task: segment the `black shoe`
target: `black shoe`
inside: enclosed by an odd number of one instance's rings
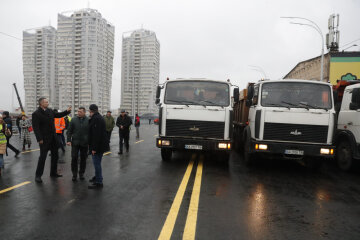
[[[63,176],[64,175],[56,174],[54,174],[52,175],[49,176],[53,178],[58,178]]]
[[[73,176],[72,179],[73,182],[76,182],[77,181],[77,177],[75,176]]]
[[[85,180],[85,178],[83,174],[79,174],[79,179],[81,180]]]
[[[89,180],[89,182],[94,183],[96,179],[95,175],[93,178]]]
[[[41,177],[35,177],[35,181],[38,183],[42,183],[42,181]]]
[[[96,183],[92,185],[90,185],[89,184],[88,189],[99,189],[103,188],[103,184],[101,183]]]
[[[15,155],[15,157],[19,157],[18,156],[20,153],[20,151],[17,151]]]
[[[124,153],[121,151],[118,152],[119,156],[120,155]]]

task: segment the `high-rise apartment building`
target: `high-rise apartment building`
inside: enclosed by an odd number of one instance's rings
[[[56,29],[50,26],[27,30],[23,31],[23,70],[24,78],[25,100],[25,108],[26,112],[31,113],[35,111],[38,105],[37,102],[40,97],[45,97],[49,99],[51,107],[58,107],[56,98],[55,53]]]
[[[59,85],[58,91],[59,107],[61,110],[65,109],[69,106],[73,106],[74,110],[81,106],[87,107],[93,103],[98,104],[100,113],[110,109],[111,91],[114,53],[114,26],[105,20],[97,10],[91,9],[84,9],[77,11],[65,12],[58,15],[58,24],[56,44],[56,61],[57,81]]]
[[[121,87],[121,108],[124,109],[130,113],[130,115],[134,116],[133,110],[140,115],[147,113],[157,113],[157,107],[155,103],[157,85],[159,84],[160,51],[160,44],[154,32],[147,30],[142,29],[123,34],[122,45],[122,64]]]

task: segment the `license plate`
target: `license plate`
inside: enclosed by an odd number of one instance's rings
[[[285,154],[294,155],[304,155],[304,151],[302,150],[285,150]]]
[[[185,145],[185,149],[198,150],[202,150],[202,145]]]

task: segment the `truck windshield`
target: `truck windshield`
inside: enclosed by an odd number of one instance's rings
[[[327,110],[332,108],[331,94],[331,90],[329,86],[320,84],[312,83],[286,82],[276,82],[274,83],[264,83],[262,86],[261,105],[267,107],[280,107],[295,108],[318,109],[323,109]]]
[[[204,81],[178,81],[167,83],[166,87],[165,96],[165,104],[178,104],[191,105],[214,106],[220,106],[224,107],[229,105],[230,100],[229,91],[229,85],[225,83],[214,82]]]

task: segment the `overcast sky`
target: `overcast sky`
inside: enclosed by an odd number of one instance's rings
[[[340,46],[360,38],[360,1],[356,0],[314,0],[281,0],[254,0],[250,1],[228,0],[89,0],[0,0],[0,31],[22,39],[22,30],[50,25],[57,27],[57,14],[65,11],[82,9],[88,7],[96,9],[110,22],[115,26],[115,51],[111,109],[119,108],[120,102],[121,56],[122,33],[143,27],[155,32],[160,42],[160,83],[167,78],[203,77],[223,80],[230,79],[233,83],[243,87],[250,81],[255,81],[262,78],[262,74],[251,69],[248,65],[256,65],[263,68],[269,79],[280,79],[300,61],[320,55],[321,51],[321,38],[316,31],[308,27],[289,24],[289,20],[280,19],[281,16],[299,16],[311,19],[319,25],[324,35],[328,32],[327,23],[329,15],[333,13],[340,13]],[[16,81],[23,100],[22,42],[0,34],[0,92],[1,96],[0,109],[10,109],[13,105],[18,106],[11,84]],[[357,46],[351,50],[359,50],[360,40]]]

